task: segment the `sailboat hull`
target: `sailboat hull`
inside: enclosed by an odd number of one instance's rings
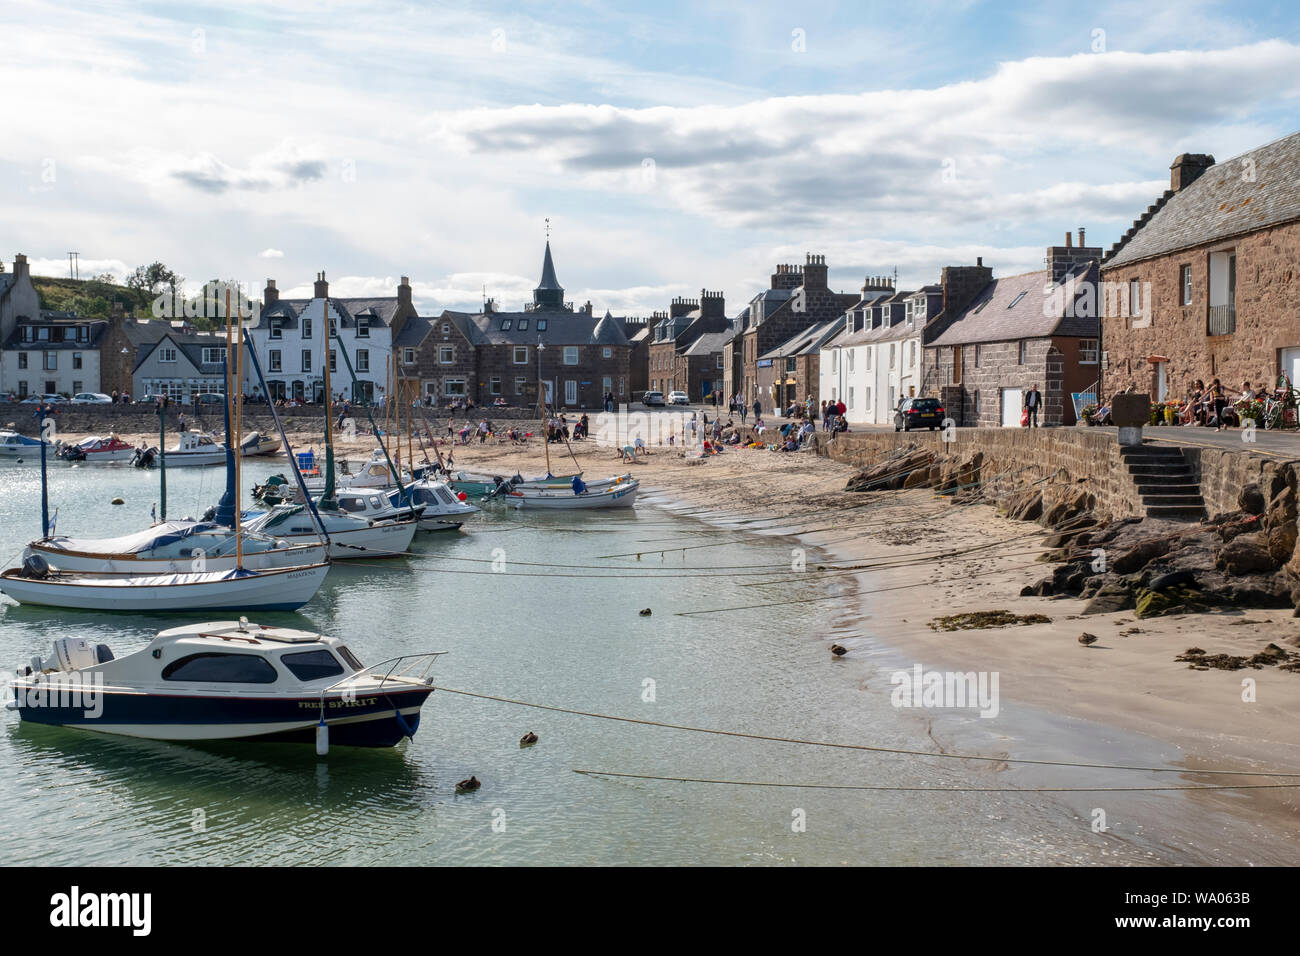
[[[0,575],[0,592],[23,604],[76,609],[122,612],[166,612],[232,610],[249,611],[296,610],[311,600],[323,582],[330,565],[321,565],[256,572],[245,576],[227,576],[220,572],[111,577],[100,578],[56,573],[42,579],[22,577],[20,569],[9,569]]]
[[[183,573],[195,570],[195,559],[187,556],[168,558],[143,558],[128,554],[98,554],[87,552],[69,551],[45,546],[40,542],[34,542],[28,546],[27,552],[41,554],[53,568],[63,571],[124,575],[146,575]],[[243,566],[250,570],[264,570],[307,566],[322,563],[325,557],[325,547],[318,543],[298,543],[288,547],[244,553]],[[210,571],[234,570],[236,559],[234,554],[219,556],[206,556],[203,561],[204,569]]]

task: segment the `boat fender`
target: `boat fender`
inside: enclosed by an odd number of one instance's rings
[[[317,756],[326,756],[329,751],[329,731],[322,712],[315,730],[315,748]]]

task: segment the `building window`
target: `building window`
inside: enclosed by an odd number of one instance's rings
[[[439,360],[440,364],[452,364],[454,361],[454,348],[449,346],[442,346],[439,351]]]
[[[221,364],[225,360],[226,354],[224,348],[219,348],[205,347],[202,351],[202,364],[207,365]]]
[[[723,354],[719,353],[716,358],[716,368],[720,369],[724,368],[724,359]]]
[[[301,339],[308,339],[312,338],[312,320],[309,318],[303,318],[301,321]]]
[[[514,392],[516,396],[520,396],[525,395],[527,379],[523,377],[516,377],[514,380]]]
[[[1080,364],[1096,364],[1098,360],[1099,343],[1097,339],[1080,339]]]
[[[337,372],[336,365],[336,354],[334,349],[330,349],[329,354],[329,369],[331,373]]]
[[[416,353],[414,348],[406,347],[403,351],[403,362],[407,365],[414,365],[416,362]]]
[[[441,331],[444,336],[449,335],[450,331],[450,323],[443,323],[442,326]]]
[[[896,347],[894,343],[891,343],[889,347],[889,368],[892,369],[895,367],[895,351]]]
[[[1017,363],[1023,366],[1026,362],[1027,356],[1027,341],[1021,340],[1018,344],[1018,354]]]
[[[370,372],[369,354],[368,349],[358,349],[356,353],[356,370],[359,372]]]
[[[612,347],[603,347],[602,354],[603,358],[608,359],[612,357]]]
[[[270,350],[269,355],[269,371],[274,372],[282,372],[282,354],[280,350]]]
[[[448,397],[462,397],[466,394],[465,379],[461,378],[448,378],[444,380],[444,395]]]
[[[20,352],[18,355],[18,369],[24,370],[28,368],[28,353],[24,352]]]
[[[521,347],[515,347],[513,351],[513,360],[514,364],[528,364],[528,349],[525,345]]]
[[[540,318],[537,321],[537,331],[541,332],[546,330],[548,324],[548,320]]]
[[[173,363],[177,361],[177,351],[175,348],[165,347],[159,349],[159,362],[169,363]]]
[[[1136,317],[1142,315],[1141,291],[1141,285],[1139,279],[1135,278],[1130,280],[1129,287],[1129,304],[1128,312],[1129,316]]]
[[[44,369],[47,371],[52,371],[57,370],[57,352],[46,352],[44,355]]]
[[[502,393],[502,381],[500,377],[492,376],[489,381],[489,393],[494,396],[500,396]]]
[[[865,410],[869,411],[871,410],[872,396],[872,387],[865,387],[864,392]]]
[[[529,320],[526,318],[520,318],[517,322],[516,328],[520,331],[524,331],[528,329],[529,324]]]
[[[1007,309],[1012,309],[1024,298],[1028,290],[1026,290],[1019,293],[1007,307]]]
[[[25,380],[19,382],[18,394],[19,398],[25,398],[28,394],[28,384]]]
[[[869,346],[864,349],[864,369],[870,371],[872,367],[872,359],[874,347]],[[851,355],[853,350],[850,350]]]
[[[82,359],[82,353],[78,352],[74,352],[72,358],[72,368],[75,370],[79,370],[83,368]],[[80,391],[79,388],[73,391]]]
[[[856,350],[852,349],[849,349],[846,354],[847,360],[847,371],[852,372],[854,369],[855,359],[854,355]]]
[[[512,325],[512,319],[502,319],[500,325],[500,330],[507,331],[511,329]]]
[[[565,346],[563,360],[565,365],[577,365],[579,360],[578,355],[579,351],[578,347],[572,346]]]
[[[312,371],[312,354],[310,350],[303,350],[301,353],[301,369],[304,373]]]
[[[83,389],[83,382],[79,380],[74,380],[72,384],[72,393],[75,395],[81,393]]]
[[[1181,270],[1180,282],[1182,299],[1182,305],[1192,305],[1192,292],[1191,269],[1191,265],[1182,265]]]
[[[282,338],[282,323],[278,320],[271,320],[270,327],[269,338],[277,340]]]
[[[369,318],[357,318],[356,333],[357,337],[369,337]]]
[[[974,347],[974,365],[976,368],[980,368],[982,364],[982,349],[981,345],[977,344]]]

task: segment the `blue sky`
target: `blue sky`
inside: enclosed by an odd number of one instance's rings
[[[306,0],[171,4],[6,0],[0,18],[6,136],[0,137],[0,253],[26,252],[41,273],[66,274],[66,250],[80,251],[83,276],[160,259],[191,279],[234,278],[302,293],[323,268],[336,295],[390,294],[399,274],[411,277],[422,312],[477,306],[483,290],[509,308],[526,300],[539,272],[544,219],[550,216],[557,271],[572,300],[643,315],[704,287],[724,290],[732,313],[764,286],[773,264],[825,253],[835,288],[857,289],[865,276],[897,271],[905,288],[936,281],[940,267],[983,259],[1002,275],[1038,268],[1046,246],[1084,225],[1091,245],[1112,243],[1167,184],[1169,163],[1180,151],[1210,152],[1222,160],[1297,129],[1300,53],[1296,16],[1285,3],[1071,4],[924,3],[884,4],[322,3]]]

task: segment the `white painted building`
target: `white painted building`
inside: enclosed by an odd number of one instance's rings
[[[292,398],[317,402],[323,393],[324,342],[327,301],[331,333],[336,331],[339,339],[332,341],[330,373],[332,392],[356,402],[378,402],[384,400],[389,387],[388,364],[391,360],[393,339],[407,319],[414,314],[407,277],[402,277],[397,297],[363,299],[330,297],[323,272],[317,278],[312,300],[280,300],[273,280],[269,280],[258,322],[247,332],[257,353],[271,399]],[[261,395],[260,387],[250,367],[243,386],[250,396]],[[358,380],[354,386],[345,358],[338,354],[337,343],[341,342]]]

